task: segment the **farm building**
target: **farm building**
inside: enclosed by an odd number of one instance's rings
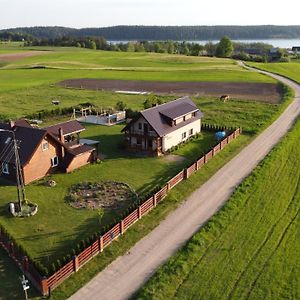
[[[134,119],[122,130],[125,134],[126,146],[128,150],[138,152],[145,152],[150,155],[159,155],[163,153],[201,131],[201,119],[203,114],[189,97],[184,97],[173,101],[144,110],[139,113],[138,117]]]
[[[80,143],[79,134],[85,129],[78,121],[71,121],[59,124],[42,129],[32,127],[26,120],[19,120],[14,122],[0,124],[0,129],[5,130],[0,133],[0,149],[1,177],[14,181],[16,177],[15,158],[13,151],[12,131],[15,135],[19,150],[20,163],[25,184],[32,182],[54,172],[59,170],[65,172],[69,172],[93,161],[95,157],[95,148],[90,146],[86,145]]]
[[[300,54],[300,46],[296,46],[292,47],[292,52],[296,54]]]

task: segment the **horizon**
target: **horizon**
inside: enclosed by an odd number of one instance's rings
[[[229,0],[225,3],[219,0],[207,3],[201,3],[197,0],[187,0],[183,3],[179,0],[109,0],[75,0],[71,1],[67,0],[46,0],[42,2],[37,0],[30,0],[26,1],[18,0],[0,0],[2,11],[6,12],[1,16],[0,23],[0,29],[6,29],[24,27],[54,26],[76,28],[93,28],[117,26],[261,26],[259,24],[271,24],[275,26],[294,26],[299,24],[298,11],[300,4],[295,0],[290,1],[288,14],[284,12],[282,6],[272,6],[266,1],[253,0],[252,3],[242,7],[238,0]]]
[[[224,26],[231,27],[248,27],[269,26],[288,27],[295,26],[300,26],[300,24],[288,25],[265,24],[261,24],[247,25],[248,24],[240,25],[234,25],[230,24],[226,25],[154,25],[134,24],[129,24],[131,25],[125,24],[119,24],[115,25],[104,26],[94,27],[90,27],[92,26],[84,27],[71,27],[60,25],[41,25],[23,26],[0,28],[0,30],[7,30],[20,28],[24,28],[45,27],[51,27],[66,28],[70,28],[78,30],[83,29],[101,28],[120,27],[226,27]]]

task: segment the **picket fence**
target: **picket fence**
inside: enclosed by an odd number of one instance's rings
[[[4,231],[0,229],[0,244],[7,252],[36,288],[43,295],[48,295],[66,279],[78,270],[96,255],[100,253],[113,241],[123,234],[131,226],[159,204],[167,195],[169,191],[182,181],[189,178],[192,174],[198,170],[229,143],[241,134],[241,129],[238,128],[225,138],[202,157],[200,158],[187,168],[181,171],[171,179],[167,183],[164,187],[150,197],[126,217],[104,234],[97,240],[76,256],[55,273],[47,278],[40,275],[26,255],[24,255],[18,246],[14,244]]]

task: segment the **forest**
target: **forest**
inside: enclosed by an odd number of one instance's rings
[[[51,39],[60,38],[66,36],[83,37],[88,36],[99,37],[103,37],[107,40],[112,41],[137,40],[164,40],[185,41],[208,40],[218,40],[225,35],[232,39],[260,39],[283,38],[300,38],[300,26],[285,26],[261,25],[259,26],[117,26],[98,28],[87,28],[77,29],[57,26],[51,27],[25,27],[0,30],[0,37],[4,32],[17,33],[25,37],[29,35],[35,38],[44,38]]]

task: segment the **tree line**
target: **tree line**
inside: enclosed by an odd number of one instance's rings
[[[100,28],[88,28],[78,29],[54,26],[52,27],[23,27],[4,30],[0,31],[0,32],[7,31],[21,34],[30,35],[36,38],[46,38],[51,39],[60,38],[64,36],[74,36],[78,37],[89,36],[98,37],[102,36],[109,40],[115,41],[132,40],[170,40],[179,41],[188,40],[192,41],[199,40],[219,40],[225,35],[229,36],[232,39],[259,39],[282,38],[300,38],[300,25],[290,26],[260,25],[258,26],[115,26]]]

